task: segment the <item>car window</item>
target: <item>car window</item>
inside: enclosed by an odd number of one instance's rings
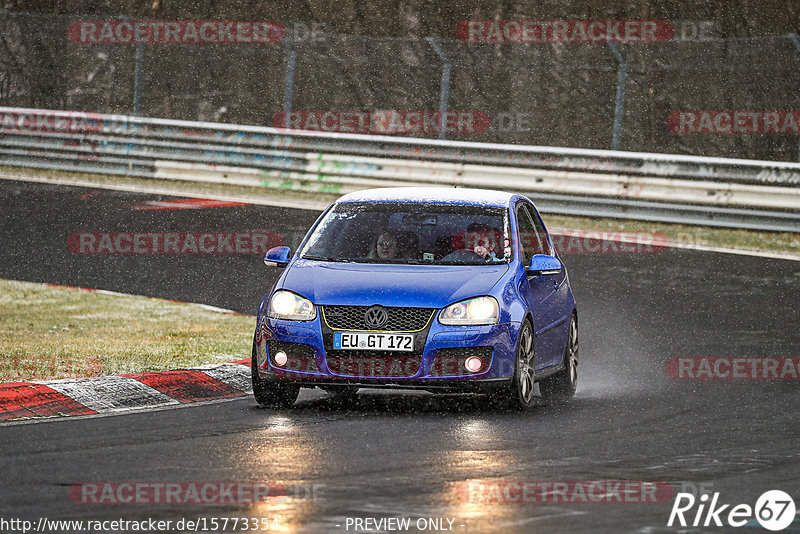
[[[548,254],[543,235],[536,227],[526,205],[522,204],[518,208],[517,213],[517,217],[520,245],[524,265],[528,265],[532,257],[537,254]]]
[[[342,203],[335,206],[315,229],[301,252],[302,258],[368,263],[482,264],[508,262],[511,258],[507,226],[507,210],[497,207],[443,204],[407,203]]]
[[[525,205],[526,210],[528,210],[534,225],[539,241],[541,252],[536,252],[538,253],[550,255],[554,255],[554,252],[551,246],[551,243],[546,230],[540,216],[536,210],[530,206]]]

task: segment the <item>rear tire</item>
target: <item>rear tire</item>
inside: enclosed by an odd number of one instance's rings
[[[568,338],[564,351],[563,361],[565,366],[563,370],[539,382],[541,395],[546,402],[551,403],[562,403],[567,401],[573,397],[577,389],[578,373],[578,340],[577,317],[573,315],[570,322]]]
[[[254,341],[251,362],[251,377],[254,397],[257,402],[264,407],[281,408],[291,407],[298,398],[300,387],[294,385],[262,380],[259,375],[257,367],[257,355],[255,341]]]

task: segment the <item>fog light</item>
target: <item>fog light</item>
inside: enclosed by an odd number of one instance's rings
[[[464,363],[465,367],[469,372],[474,373],[478,372],[481,368],[483,364],[482,360],[478,357],[473,356],[466,359]]]
[[[285,366],[288,360],[288,357],[286,353],[282,351],[279,351],[275,353],[274,358],[275,364],[280,367],[281,367]]]

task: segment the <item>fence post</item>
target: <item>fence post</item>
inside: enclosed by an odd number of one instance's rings
[[[788,36],[791,40],[795,47],[798,52],[799,54],[800,52],[800,38],[797,34],[793,33]],[[798,154],[798,162],[800,162],[800,149],[799,147]]]
[[[143,77],[144,49],[144,44],[139,42],[136,46],[134,82],[133,111],[133,116],[141,116],[142,93]]]
[[[287,50],[288,55],[287,62],[287,67],[285,79],[284,102],[283,106],[284,116],[284,127],[288,129],[290,122],[290,116],[293,106],[294,77],[296,65],[296,52],[289,39],[283,39],[282,43]]]
[[[135,51],[134,81],[133,96],[133,116],[141,116],[141,103],[142,97],[143,75],[144,53],[144,43],[137,43]],[[120,19],[126,22],[130,22],[129,18],[124,16]]]
[[[435,52],[442,62],[442,69],[440,89],[440,101],[439,105],[440,117],[440,130],[438,134],[438,139],[446,139],[446,133],[445,129],[446,121],[446,114],[448,110],[452,64],[445,52],[434,37],[427,37],[425,40],[431,45]]]
[[[612,144],[612,150],[619,150],[623,131],[624,107],[626,78],[627,74],[627,60],[615,42],[609,41],[607,43],[610,49],[615,56],[618,62],[618,71],[616,91],[616,97]]]

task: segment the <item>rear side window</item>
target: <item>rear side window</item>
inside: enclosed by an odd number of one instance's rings
[[[554,252],[540,216],[538,214],[535,209],[531,208],[530,206],[526,206],[526,210],[530,210],[530,215],[539,238],[542,252],[538,253],[555,256]]]
[[[527,206],[522,203],[517,210],[517,218],[520,244],[522,251],[522,258],[525,265],[529,264],[532,257],[537,254],[549,254],[549,246],[544,229],[537,217],[531,215]]]

